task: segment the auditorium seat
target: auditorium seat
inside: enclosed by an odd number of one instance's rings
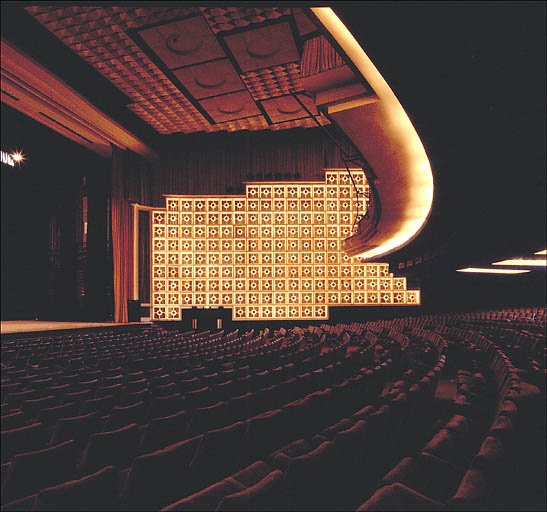
[[[32,511],[66,511],[103,510],[120,510],[118,491],[118,478],[119,470],[112,466],[107,466],[94,473],[85,476],[79,479],[68,481],[59,485],[40,490],[34,500]]]
[[[250,418],[246,421],[247,427],[247,435],[251,457],[255,460],[259,460],[266,457],[271,453],[282,446],[291,439],[288,425],[286,419],[286,414],[280,409],[275,409]]]
[[[205,432],[197,448],[189,467],[189,471],[193,490],[198,490],[224,478],[244,467],[249,461],[249,455],[245,436],[246,426],[242,421],[229,426]]]
[[[139,434],[137,425],[133,423],[116,430],[112,431],[96,433],[90,436],[79,464],[79,471],[83,474],[91,473],[105,466],[112,465],[120,469],[123,469],[130,465],[133,459],[137,454],[139,442]]]
[[[456,491],[465,471],[462,467],[455,466],[445,461],[427,453],[422,453],[415,457],[407,457],[403,459],[389,472],[379,481],[378,488],[396,483],[400,483],[430,498],[443,502],[449,499]]]
[[[51,395],[49,395],[42,398],[28,400],[24,400],[21,404],[21,408],[23,411],[27,419],[31,419],[36,418],[40,409],[44,409],[53,407],[58,405],[58,399]]]
[[[148,418],[152,419],[155,418],[159,418],[169,416],[183,410],[185,406],[185,399],[178,393],[174,393],[170,395],[159,397],[155,397],[151,400],[148,411]]]
[[[337,506],[334,500],[332,481],[333,481],[333,469],[335,465],[335,453],[333,443],[326,441],[310,452],[290,459],[284,472],[285,476],[284,488],[290,509],[295,510],[307,509],[312,510],[331,510]]]
[[[284,507],[284,502],[282,490],[283,480],[283,474],[280,470],[275,470],[253,485],[241,491],[223,497],[216,509],[218,511],[257,511],[282,510]]]
[[[189,465],[203,436],[201,435],[174,444],[152,453],[146,454],[136,457],[131,466],[122,493],[124,506],[131,510],[144,510],[159,509],[179,499],[181,495],[187,496],[186,489],[190,486],[189,477]]]
[[[143,401],[131,405],[125,406],[114,406],[110,412],[110,414],[103,427],[104,431],[112,431],[133,423],[140,425],[145,423],[147,411],[147,404]]]
[[[43,450],[17,455],[13,458],[9,472],[2,489],[2,503],[8,503],[35,493],[43,488],[67,481],[76,476],[76,446],[74,441],[70,440]]]
[[[187,436],[188,426],[187,424],[188,420],[186,412],[182,410],[168,416],[162,417],[151,418],[143,431],[140,443],[140,452],[143,454],[152,452],[174,443],[181,441]]]
[[[438,511],[446,510],[446,506],[442,503],[427,497],[399,483],[395,483],[381,488],[357,509],[358,512],[365,511]]]
[[[21,411],[13,412],[9,414],[4,415],[0,417],[1,431],[7,430],[16,429],[24,426],[25,422],[25,414]]]
[[[11,460],[15,455],[27,452],[40,450],[46,447],[46,434],[43,423],[34,423],[23,427],[7,430],[0,431],[1,445],[1,461],[4,462]]]
[[[101,414],[108,414],[112,408],[116,403],[116,397],[113,395],[106,395],[104,396],[84,401],[81,405],[80,414],[83,415],[93,412],[98,412]]]
[[[57,421],[62,418],[67,418],[76,416],[79,412],[79,403],[69,402],[61,405],[57,405],[52,407],[40,409],[37,415],[37,420],[47,426],[54,426]]]
[[[163,511],[203,511],[216,510],[219,504],[225,496],[232,495],[245,489],[243,485],[232,478],[227,478],[196,493],[179,500],[161,509]]]
[[[225,426],[228,419],[226,402],[219,402],[207,407],[199,407],[193,412],[189,426],[190,433],[197,434]]]
[[[50,446],[72,439],[76,441],[78,447],[83,448],[91,435],[96,432],[100,431],[102,422],[100,415],[96,412],[92,412],[87,414],[66,418],[59,419],[55,425],[49,442]]]

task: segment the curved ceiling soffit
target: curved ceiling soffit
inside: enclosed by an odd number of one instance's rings
[[[310,8],[315,17],[334,39],[348,61],[350,61],[374,91],[376,95],[375,101],[348,102],[346,107],[338,105],[327,107],[327,113],[348,136],[367,160],[378,177],[374,184],[381,203],[381,217],[375,234],[369,239],[359,240],[358,234],[348,240],[348,254],[368,260],[379,258],[400,249],[416,237],[424,227],[429,217],[433,201],[433,177],[430,163],[422,143],[408,116],[393,92],[358,42],[330,7]]]

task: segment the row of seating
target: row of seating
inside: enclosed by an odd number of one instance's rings
[[[344,403],[347,401],[345,400],[337,400],[336,403]],[[130,427],[126,430],[131,430],[131,427],[133,426],[128,426]],[[323,384],[323,385],[328,382],[326,381],[324,381]],[[334,407],[331,409],[336,410],[336,408]],[[326,372],[325,375],[328,375],[328,372]],[[260,443],[261,446],[264,443]],[[344,389],[344,387],[341,388]]]
[[[452,416],[417,454],[403,458],[377,483],[376,492],[357,510],[390,510],[394,508],[432,510],[474,510],[481,509],[498,510],[506,508],[508,503],[512,503],[511,468],[506,454],[510,448],[516,419],[519,384],[518,374],[506,355],[490,341],[476,332],[447,327],[440,322],[436,330],[447,339],[449,359],[453,354],[463,369],[457,370],[457,392],[453,401]]]

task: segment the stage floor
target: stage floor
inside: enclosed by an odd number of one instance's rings
[[[75,322],[53,321],[41,321],[21,320],[19,321],[4,321],[0,322],[0,331],[2,334],[27,333],[50,331],[94,328],[101,327],[117,327],[127,325],[143,325],[137,322],[133,323],[122,323],[106,322],[102,323],[98,322]]]

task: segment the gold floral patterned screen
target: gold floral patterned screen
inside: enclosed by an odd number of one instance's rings
[[[386,263],[361,263],[358,259],[349,257],[341,250],[341,241],[350,235],[356,210],[363,214],[367,207],[369,190],[363,170],[351,170],[358,192],[357,196],[346,169],[326,169],[324,182],[255,182],[246,184],[246,196],[166,196],[166,208],[152,211],[152,320],[181,320],[181,309],[194,307],[231,308],[233,320],[298,319],[328,319],[328,306],[377,305],[418,305],[420,300],[419,290],[406,290],[406,278],[394,277]]]

